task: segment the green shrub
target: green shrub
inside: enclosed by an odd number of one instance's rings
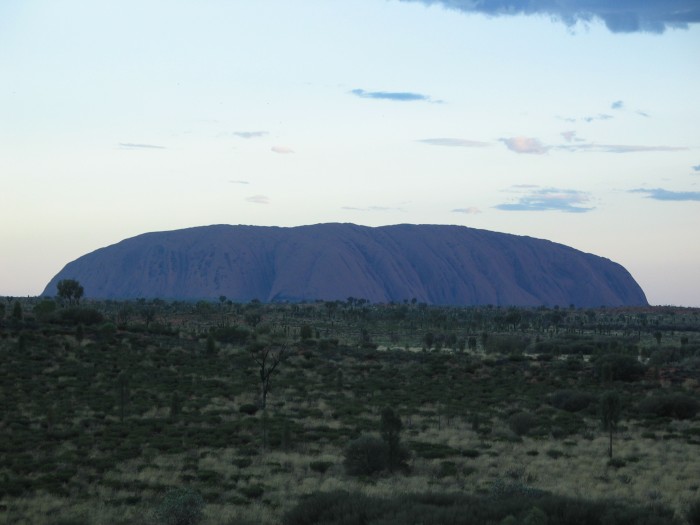
[[[222,327],[215,330],[211,333],[215,340],[222,343],[243,344],[247,342],[250,337],[251,333],[248,328],[241,326],[233,326],[229,327]]]
[[[449,476],[456,476],[458,472],[457,467],[455,463],[450,461],[441,461],[437,475],[440,479],[441,478]]]
[[[164,525],[195,525],[201,521],[204,505],[204,501],[201,495],[192,489],[184,488],[169,491],[165,496],[163,500],[156,510],[155,515],[157,522]]]
[[[700,525],[700,500],[698,500],[692,503],[691,503],[686,513],[686,518],[689,525]]]
[[[310,466],[311,470],[322,474],[326,472],[333,464],[332,462],[328,461],[311,461]]]
[[[668,395],[656,396],[646,398],[639,403],[638,408],[641,413],[653,415],[659,417],[668,417],[676,419],[689,419],[695,416],[699,409],[699,403],[691,397],[684,394],[672,394]]]
[[[574,390],[559,390],[550,395],[549,403],[556,408],[570,412],[578,412],[585,409],[595,401],[595,397],[591,394],[583,392],[579,392]]]
[[[508,422],[509,428],[518,436],[523,436],[528,434],[537,424],[537,418],[532,414],[525,412],[519,412],[509,417]]]
[[[546,513],[538,507],[533,507],[526,515],[523,521],[523,525],[547,525],[548,521],[548,517]]]
[[[595,363],[595,367],[599,378],[603,380],[624,381],[628,382],[637,380],[642,377],[645,371],[645,367],[640,363],[635,356],[622,354],[607,354],[598,358]]]
[[[256,414],[259,409],[258,405],[252,404],[244,404],[239,407],[239,412],[242,413],[249,415],[252,415]]]
[[[59,317],[61,322],[68,324],[77,325],[81,324],[86,325],[93,325],[101,323],[104,321],[104,316],[98,311],[92,308],[70,307],[72,308],[67,308],[61,311]]]
[[[362,436],[349,443],[344,452],[344,465],[348,474],[358,476],[369,476],[380,472],[386,469],[388,465],[388,446],[383,440],[370,436]]]
[[[607,465],[613,468],[618,469],[623,467],[626,465],[626,461],[624,459],[620,458],[612,458],[608,460]]]
[[[416,454],[419,457],[426,459],[442,459],[450,457],[459,456],[460,452],[456,449],[444,444],[415,441],[411,441],[409,444],[411,448]]]
[[[264,493],[264,486],[259,484],[253,484],[242,488],[238,490],[247,498],[250,499],[257,499],[261,498]]]

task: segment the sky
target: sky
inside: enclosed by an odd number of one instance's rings
[[[406,223],[453,224],[551,240],[622,263],[642,287],[651,304],[700,306],[700,4],[695,0],[267,0],[123,0],[114,3],[85,0],[1,0],[0,5],[0,295],[36,296],[65,264],[89,252],[142,233],[213,224],[300,225],[342,221],[372,226]]]

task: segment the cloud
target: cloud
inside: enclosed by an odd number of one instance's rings
[[[566,131],[559,134],[568,142],[571,142],[575,139],[576,131]]]
[[[149,144],[135,143],[119,143],[119,147],[122,149],[168,149],[163,146]]]
[[[650,118],[650,115],[647,113],[643,111],[639,110],[637,110],[636,113],[641,116],[648,118]]]
[[[623,108],[624,104],[622,100],[616,100],[618,101],[614,101],[611,105],[611,109],[617,110]]]
[[[451,212],[458,213],[473,215],[474,214],[479,214],[483,212],[478,208],[476,207],[468,207],[466,208],[460,208],[452,209]]]
[[[595,209],[592,207],[581,206],[590,201],[589,194],[575,190],[560,189],[554,188],[534,189],[519,197],[516,203],[506,203],[495,206],[496,209],[507,211],[560,211],[568,213],[583,213]]]
[[[696,165],[691,167],[693,171],[698,172],[700,172],[700,164],[698,165]]]
[[[428,5],[437,4],[467,13],[477,13],[492,16],[537,15],[549,17],[562,22],[570,27],[580,22],[585,24],[597,20],[602,20],[611,32],[616,33],[649,32],[662,33],[668,28],[687,28],[689,24],[700,22],[700,6],[696,0],[629,0],[622,2],[607,0],[422,0],[401,0],[407,2],[420,2]]]
[[[484,147],[490,145],[485,142],[464,139],[454,138],[430,138],[428,139],[422,139],[418,141],[426,144],[439,146],[460,147],[470,148],[475,147]]]
[[[248,181],[242,180],[229,180],[228,182],[233,184],[237,184],[248,185],[249,183]]]
[[[407,101],[431,101],[430,97],[422,94],[407,92],[372,92],[361,89],[353,89],[350,93],[362,98],[376,99],[398,101],[404,102]]]
[[[538,139],[521,136],[498,139],[502,142],[512,151],[521,154],[544,154],[551,148],[542,144]]]
[[[646,193],[647,198],[664,201],[700,201],[700,192],[677,192],[659,188],[653,189],[643,189],[639,189],[629,190],[630,193]]]
[[[589,123],[593,121],[600,120],[602,121],[607,120],[614,118],[612,115],[604,114],[599,114],[595,116],[591,116],[583,117],[582,120]]]
[[[284,146],[273,146],[271,149],[272,152],[279,154],[291,154],[295,152],[290,148],[285,146]]]
[[[248,202],[256,204],[269,204],[269,199],[267,196],[263,195],[255,195],[244,199]]]
[[[672,146],[655,146],[633,145],[593,144],[595,143],[587,143],[589,144],[566,145],[558,146],[559,149],[565,149],[571,151],[576,151],[581,150],[597,152],[618,153],[654,152],[665,152],[684,151],[690,149],[686,147]]]
[[[233,133],[233,135],[242,138],[246,139],[257,138],[262,137],[268,135],[268,132],[264,131],[238,131]]]

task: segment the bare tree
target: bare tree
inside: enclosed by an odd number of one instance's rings
[[[249,353],[258,367],[260,382],[261,393],[260,406],[263,411],[266,407],[266,401],[268,393],[270,392],[272,375],[286,356],[288,349],[287,345],[278,345],[270,343],[254,342],[248,348]]]

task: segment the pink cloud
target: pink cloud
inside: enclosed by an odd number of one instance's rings
[[[457,213],[470,214],[468,215],[475,214],[479,214],[483,212],[478,208],[476,207],[471,206],[473,207],[461,208],[453,209],[452,212]]]
[[[271,151],[275,153],[282,154],[291,154],[295,152],[290,148],[285,146],[276,146],[278,145],[271,147]]]
[[[520,154],[544,154],[551,148],[542,144],[539,139],[521,136],[516,137],[506,138],[500,139],[510,150]]]

